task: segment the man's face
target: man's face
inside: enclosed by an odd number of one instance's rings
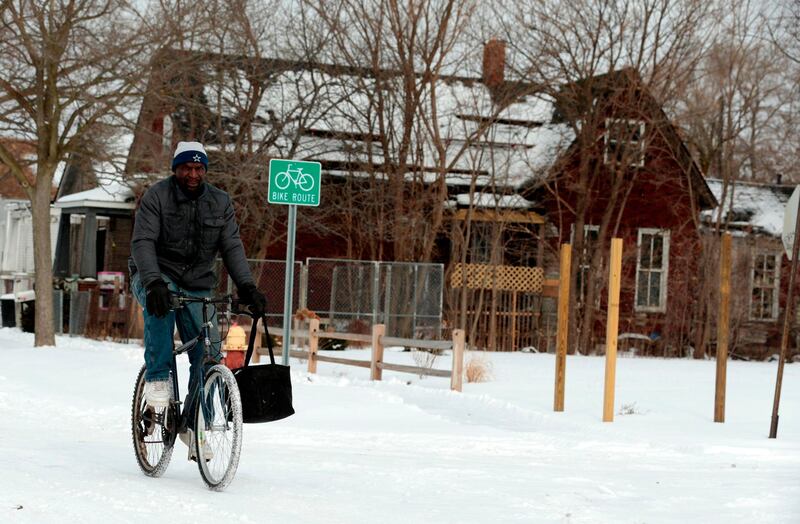
[[[205,174],[205,169],[203,164],[199,162],[189,162],[177,166],[175,173],[178,183],[185,189],[191,192],[194,192],[198,190]]]

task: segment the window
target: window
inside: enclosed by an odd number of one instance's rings
[[[645,151],[645,143],[644,139],[645,125],[644,121],[621,119],[606,119],[606,123],[604,160],[606,164],[644,167]]]
[[[508,223],[504,237],[504,264],[509,265],[523,267],[537,267],[541,264],[538,258],[538,248],[542,240],[525,224]]]
[[[751,278],[751,291],[750,318],[754,320],[778,320],[778,301],[780,270],[780,254],[762,253],[754,254]]]
[[[635,296],[636,311],[664,312],[666,307],[669,251],[669,230],[643,228],[638,231],[638,246],[637,269]]]
[[[472,223],[470,234],[470,257],[471,263],[482,264],[490,264],[492,252],[493,224],[492,222],[477,221]]]

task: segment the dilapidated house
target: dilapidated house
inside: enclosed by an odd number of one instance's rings
[[[179,51],[164,52],[153,59],[150,95],[143,102],[126,169],[128,180],[165,177],[171,152],[177,140],[196,139],[205,142],[211,158],[210,180],[232,193],[249,255],[258,259],[280,259],[284,256],[285,208],[265,205],[268,159],[292,158],[322,162],[322,206],[300,212],[296,258],[323,257],[370,260],[430,261],[446,263],[445,322],[467,327],[472,345],[492,349],[550,348],[554,335],[553,285],[558,275],[558,248],[562,242],[576,245],[573,314],[584,322],[576,336],[585,337],[584,349],[597,349],[601,344],[607,245],[613,235],[625,239],[621,331],[649,340],[656,354],[683,354],[683,347],[693,345],[693,287],[699,283],[698,253],[702,248],[701,218],[713,209],[720,198],[709,186],[672,122],[633,70],[618,71],[553,89],[506,78],[504,43],[492,40],[484,47],[482,77],[439,76],[435,80],[418,75],[420,100],[414,115],[403,114],[403,99],[394,92],[402,79],[397,71]]]
[[[731,304],[730,351],[735,358],[765,358],[779,352],[789,281],[790,263],[785,255],[781,238],[785,206],[795,186],[777,182],[773,184],[709,179],[709,187],[721,203],[719,207],[701,214],[704,233],[710,246],[715,247],[719,231],[729,231],[732,237],[732,281]]]

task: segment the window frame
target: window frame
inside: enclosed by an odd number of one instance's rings
[[[639,149],[638,161],[629,163],[624,167],[644,167],[645,161],[646,140],[645,138],[646,124],[644,120],[637,119],[615,118],[605,118],[604,145],[604,164],[608,165],[613,163],[609,156],[609,146],[612,142],[619,145],[620,140],[611,138],[609,130],[613,129],[615,123],[623,122],[629,125],[639,125],[639,134],[640,138],[637,142],[626,138],[626,144],[637,144]]]
[[[751,321],[766,322],[775,322],[779,319],[780,307],[779,309],[781,272],[782,253],[779,253],[766,250],[754,250],[751,258],[750,271],[750,294],[748,308],[748,317]],[[774,258],[775,266],[775,274],[773,275],[774,281],[772,287],[772,305],[771,318],[758,317],[754,316],[753,301],[753,293],[756,289],[755,284],[756,260],[761,256],[768,257],[770,256]],[[758,286],[758,289],[766,290],[770,287],[764,286]]]
[[[660,313],[664,313],[666,310],[668,294],[669,255],[670,249],[670,230],[658,228],[639,228],[637,234],[637,248],[636,269],[634,285],[634,310],[638,312]],[[658,235],[662,236],[662,265],[660,271],[659,303],[657,306],[639,305],[639,281],[641,272],[646,271],[648,275],[648,283],[650,278],[649,275],[657,269],[651,268],[641,268],[642,254],[642,240],[644,235],[649,235],[653,236]]]
[[[469,255],[468,259],[470,264],[481,264],[490,265],[492,262],[492,242],[494,235],[494,223],[487,221],[474,221],[471,225],[469,248]],[[479,253],[481,257],[476,257]]]

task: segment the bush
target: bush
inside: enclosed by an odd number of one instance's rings
[[[417,367],[428,369],[433,369],[435,362],[444,352],[440,350],[419,348],[412,348],[412,357]],[[420,378],[424,378],[425,374],[419,374]]]
[[[465,376],[468,383],[487,382],[492,380],[492,364],[488,357],[485,353],[478,353],[470,352],[465,366]]]

